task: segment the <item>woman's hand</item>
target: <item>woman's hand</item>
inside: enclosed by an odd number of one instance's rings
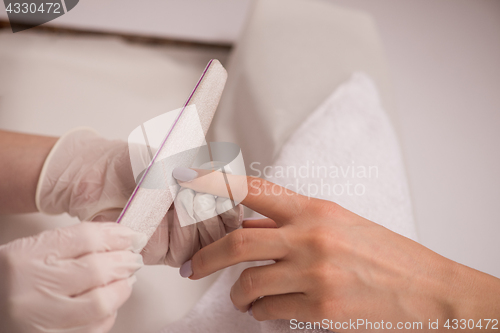
[[[248,177],[248,196],[241,203],[271,219],[248,220],[241,229],[202,249],[181,269],[188,271],[191,279],[200,279],[221,269],[241,262],[267,260],[275,260],[274,264],[246,269],[232,287],[230,297],[235,306],[241,311],[250,310],[256,320],[285,319],[306,322],[321,322],[325,320],[344,323],[364,321],[390,323],[394,329],[401,322],[421,322],[425,331],[429,323],[438,320],[441,330],[446,319],[498,319],[500,312],[500,283],[498,279],[448,260],[417,243],[353,213],[332,202],[305,197],[261,179]],[[219,174],[197,170],[203,177],[179,184],[197,191],[221,195],[225,189],[217,187]],[[370,326],[348,326],[344,325],[341,329],[329,326],[337,331],[359,331],[370,330]],[[229,175],[231,181],[242,189],[246,182]]]
[[[1,331],[13,333],[24,332],[70,332],[75,333],[108,332],[114,324],[118,308],[129,298],[135,278],[134,273],[143,266],[141,255],[131,252],[140,250],[147,241],[146,236],[114,223],[83,223],[77,225],[43,232],[37,236],[19,239],[7,244],[0,246],[0,269],[2,276],[0,283],[0,321]]]

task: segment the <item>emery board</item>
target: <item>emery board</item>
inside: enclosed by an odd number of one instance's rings
[[[172,175],[172,170],[177,167],[191,167],[196,155],[196,150],[191,147],[201,147],[205,142],[205,136],[218,106],[227,78],[227,72],[218,60],[213,59],[209,62],[197,84],[173,123],[151,161],[139,180],[135,189],[118,218],[117,223],[127,226],[134,230],[145,234],[149,239],[156,230],[173,202],[177,193],[178,186]]]

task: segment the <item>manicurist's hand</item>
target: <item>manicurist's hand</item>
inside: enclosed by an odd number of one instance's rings
[[[36,236],[19,239],[7,244],[0,246],[0,270],[2,278],[0,282],[0,326],[2,332],[17,333],[23,332],[94,333],[104,333],[109,331],[114,323],[118,309],[130,296],[135,279],[134,272],[143,266],[141,255],[133,252],[142,248],[147,241],[146,236],[114,223],[84,223],[74,226],[46,231]]]
[[[239,311],[248,311],[258,320],[285,319],[306,322],[322,322],[323,318],[334,322],[365,321],[391,323],[394,329],[398,322],[422,322],[424,332],[428,327],[429,320],[438,322],[441,331],[447,319],[483,320],[483,331],[491,330],[492,324],[486,330],[484,319],[500,319],[500,280],[447,259],[417,243],[353,213],[332,202],[305,197],[261,179],[228,175],[234,192],[248,188],[248,194],[242,203],[270,219],[244,221],[244,229],[240,229],[198,251],[181,269],[192,279],[200,279],[221,269],[238,263],[250,261],[275,260],[273,264],[245,269],[231,289],[230,298]],[[187,182],[179,182],[183,187],[220,196],[225,193],[220,173],[197,170],[199,177]],[[334,331],[365,331],[365,325],[356,330],[345,326]]]
[[[145,264],[150,265],[168,265],[174,267],[179,267],[203,247],[223,237],[228,233],[240,227],[242,222],[243,208],[240,204],[235,207],[227,206],[231,204],[230,199],[222,198],[215,198],[212,194],[197,193],[189,189],[182,189],[177,195],[175,202],[171,207],[141,253],[143,255]],[[97,222],[117,220],[121,210],[115,209],[102,212],[93,220]],[[179,215],[183,217],[185,226],[181,224]]]

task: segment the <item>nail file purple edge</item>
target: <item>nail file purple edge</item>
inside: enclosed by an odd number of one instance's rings
[[[144,180],[155,162],[160,152],[163,148],[174,128],[177,124],[184,111],[193,97],[206,74],[209,68],[214,60],[212,59],[208,64],[205,69],[195,87],[188,98],[178,116],[164,139],[161,144],[140,180],[133,192],[126,205],[122,211],[116,222],[120,223],[123,217],[127,211],[135,197]]]
[[[117,222],[145,235],[150,238],[161,224],[164,217],[174,200],[179,187],[172,185],[176,183],[171,173],[175,167],[191,167],[196,157],[196,147],[200,147],[205,144],[205,136],[211,123],[221,97],[227,78],[227,72],[218,60],[213,59],[208,64],[191,94],[177,116],[166,136],[162,141],[159,149],[148,166],[122,212]],[[158,174],[152,170],[162,170],[164,175],[157,178]],[[152,166],[161,162],[161,169]],[[157,186],[150,187],[154,182],[159,182]]]

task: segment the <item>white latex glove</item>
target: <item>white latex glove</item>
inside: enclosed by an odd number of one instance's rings
[[[170,210],[143,251],[145,259],[150,264],[165,264],[175,267],[179,267],[193,256],[197,251],[223,237],[228,233],[235,230],[241,226],[243,215],[243,207],[239,205],[228,210],[231,206],[230,200],[225,198],[216,198],[209,194],[197,193],[189,189],[183,189],[176,195],[175,208]],[[191,223],[185,226],[181,226],[179,219],[180,216]]]
[[[128,150],[128,143],[118,140],[108,140],[101,137],[94,131],[89,129],[74,129],[60,138],[49,154],[42,169],[37,188],[35,201],[39,211],[48,214],[60,214],[66,212],[70,215],[78,217],[81,221],[91,221],[96,214],[105,210],[124,207],[135,187]]]
[[[22,332],[93,333],[108,332],[114,323],[117,310],[129,297],[136,278],[131,275],[143,265],[141,255],[131,252],[142,247],[146,241],[146,236],[114,223],[84,223],[74,226],[46,231],[36,236],[17,240],[0,247],[0,270],[3,277],[0,283],[0,300],[1,304],[0,319],[1,331],[12,333]]]
[[[203,247],[214,242],[240,227],[243,219],[243,206],[231,207],[231,201],[226,198],[216,198],[209,194],[199,193],[183,188],[177,195],[175,208],[172,206],[142,252],[145,264],[151,265],[164,264],[174,267],[179,267],[193,256],[199,250]],[[94,221],[103,221],[116,220],[122,210],[117,209],[107,211],[97,215]],[[178,214],[189,221],[189,225],[181,226]],[[200,220],[204,222],[195,222]]]
[[[90,129],[75,129],[59,139],[49,155],[43,167],[37,189],[36,202],[38,209],[42,212],[50,214],[58,214],[66,212],[84,221],[115,221],[135,188],[127,143],[117,140],[106,140]],[[243,215],[242,207],[238,206],[217,216],[207,214],[207,212],[216,213],[224,211],[223,207],[232,204],[228,199],[209,199],[206,194],[196,194],[188,189],[182,189],[179,194],[182,204],[189,212],[183,215],[194,221],[196,217],[205,216],[204,221],[184,227],[180,227],[176,210],[172,207],[142,252],[145,264],[165,264],[178,267],[191,258],[195,252],[240,226]],[[194,216],[195,211],[200,215]]]

